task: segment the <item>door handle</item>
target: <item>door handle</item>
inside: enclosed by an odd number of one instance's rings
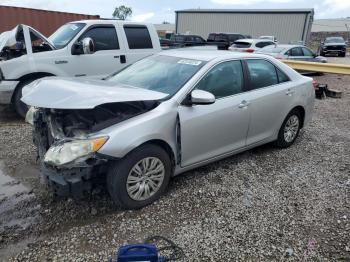
[[[293,95],[294,91],[290,89],[289,88],[286,92],[286,95],[290,95],[289,96]]]
[[[126,63],[126,56],[124,55],[120,55],[120,63]]]
[[[250,102],[248,101],[244,100],[237,106],[240,108],[247,108],[250,104]]]

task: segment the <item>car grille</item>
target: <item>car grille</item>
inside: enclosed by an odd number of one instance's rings
[[[342,50],[343,47],[341,46],[327,46],[327,48],[326,46],[327,50]]]

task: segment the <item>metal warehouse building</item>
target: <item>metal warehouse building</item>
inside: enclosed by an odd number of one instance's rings
[[[211,32],[223,32],[240,33],[244,35],[250,35],[254,38],[264,35],[271,35],[276,36],[280,43],[288,43],[292,41],[307,41],[310,33],[314,14],[314,9],[296,9],[252,10],[208,9],[189,9],[176,11],[176,33],[183,34],[187,33],[199,35],[206,39]]]

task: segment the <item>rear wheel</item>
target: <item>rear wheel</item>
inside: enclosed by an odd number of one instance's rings
[[[36,79],[28,79],[30,80],[26,80],[19,83],[16,89],[13,100],[13,103],[16,113],[24,119],[29,108],[26,104],[21,101],[22,95],[22,91],[23,87],[29,84],[35,80]]]
[[[302,120],[300,112],[297,110],[293,110],[288,114],[283,123],[279,131],[278,138],[275,143],[278,147],[285,148],[286,148],[292,145],[296,139],[299,134],[299,133],[301,126]]]
[[[116,204],[126,209],[138,209],[150,204],[159,198],[164,192],[170,180],[172,169],[171,161],[166,151],[157,145],[147,144],[136,149],[120,160],[111,164],[107,177],[107,187],[111,197]]]

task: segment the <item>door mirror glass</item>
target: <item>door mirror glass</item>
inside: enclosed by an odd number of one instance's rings
[[[91,54],[95,52],[95,45],[93,39],[89,37],[84,38],[81,42],[82,42],[82,47],[84,55],[85,54]]]
[[[95,44],[92,38],[88,37],[87,37],[72,45],[72,55],[93,54],[96,50],[95,49]]]
[[[202,90],[194,90],[191,92],[190,99],[190,103],[193,105],[206,105],[215,103],[215,97],[212,93]]]

